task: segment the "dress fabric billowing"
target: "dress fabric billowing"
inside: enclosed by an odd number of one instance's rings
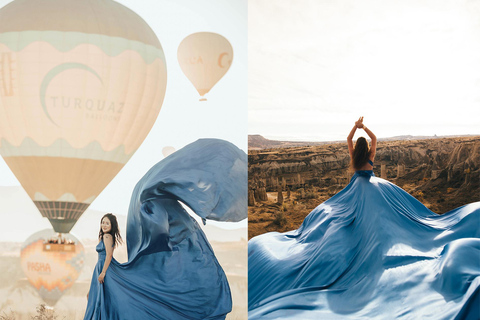
[[[252,238],[249,242],[249,319],[480,319],[480,202],[472,203],[438,216],[403,190],[388,181],[375,177],[372,171],[357,171],[346,188],[314,209],[305,219],[299,229],[284,233],[271,232]]]
[[[84,319],[100,319],[105,320],[122,319],[224,319],[232,307],[231,295],[227,279],[199,225],[185,210],[179,201],[190,207],[199,217],[221,221],[240,221],[247,217],[247,173],[246,154],[231,143],[215,139],[201,139],[172,154],[153,167],[137,184],[132,195],[127,220],[127,238],[128,262],[120,264],[113,258],[102,285],[97,281],[107,254],[102,240],[96,247],[99,257],[92,278],[87,308]]]

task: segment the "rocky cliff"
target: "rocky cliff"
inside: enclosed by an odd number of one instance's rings
[[[461,205],[480,200],[480,136],[392,141],[380,141],[378,144],[374,170],[375,175],[386,179],[402,187],[436,213],[442,214]],[[347,143],[343,142],[314,146],[249,150],[249,190],[251,196],[249,216],[255,214],[255,209],[264,204],[267,193],[277,194],[279,188],[285,192],[293,192],[297,200],[301,202],[306,198],[318,200],[315,205],[331,196],[347,185],[353,172],[350,167]],[[306,205],[308,210],[314,207],[314,203]]]

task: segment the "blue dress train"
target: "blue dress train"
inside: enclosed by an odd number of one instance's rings
[[[248,245],[249,259],[249,319],[475,319],[480,319],[480,202],[472,203],[438,216],[396,185],[374,176],[373,171],[356,171],[348,186],[313,210],[305,219],[299,229],[284,233],[271,232],[252,238]]]
[[[177,151],[154,166],[137,184],[132,195],[127,220],[127,238],[128,262],[121,264],[113,259],[106,273],[104,284],[99,284],[97,277],[102,270],[106,255],[103,240],[96,247],[99,257],[92,278],[87,308],[84,319],[120,320],[133,319],[163,319],[167,320],[182,319],[225,319],[226,314],[231,311],[232,305],[230,290],[225,274],[218,262],[211,247],[199,225],[185,210],[180,202],[185,204],[204,220],[209,219],[220,221],[240,221],[247,217],[247,171],[246,154],[231,143],[215,139],[201,139]]]

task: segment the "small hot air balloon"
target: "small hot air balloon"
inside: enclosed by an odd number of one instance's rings
[[[175,152],[177,150],[173,147],[171,146],[167,146],[162,149],[162,153],[164,157],[168,157],[171,154]]]
[[[45,229],[32,235],[23,243],[21,251],[21,266],[31,285],[35,287],[44,301],[51,306],[55,305],[57,301],[61,298],[64,292],[73,285],[80,274],[84,264],[85,255],[82,243],[75,237],[71,234],[65,234],[60,237],[51,229]]]
[[[233,50],[229,41],[219,34],[207,32],[201,32],[189,35],[181,42],[178,48],[178,59],[181,69],[197,90],[201,97],[199,101],[206,101],[204,95],[209,92],[212,87],[223,77],[230,67],[233,57]]]
[[[158,116],[166,91],[166,66],[163,50],[156,36],[147,23],[131,10],[112,0],[17,0],[0,9],[0,153],[43,216],[49,219],[56,232],[68,233],[79,217],[127,162],[146,137]]]

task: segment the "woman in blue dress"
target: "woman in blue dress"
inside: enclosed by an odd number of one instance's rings
[[[98,282],[103,285],[106,272],[110,264],[113,257],[113,252],[115,247],[122,243],[122,239],[120,233],[117,220],[115,216],[111,213],[108,213],[103,216],[101,220],[101,224],[99,234],[99,239],[100,241],[96,248],[104,248],[96,251],[99,252],[99,262],[97,263],[96,272],[100,271],[97,267],[101,265],[101,258],[103,255],[104,261],[101,271],[98,275]],[[100,253],[105,251],[106,255]]]
[[[112,216],[103,217],[99,235],[102,239],[96,248],[99,258],[93,276],[84,320],[108,320],[154,319],[163,320],[223,320],[232,308],[232,300],[227,278],[202,230],[194,218],[184,209],[186,205],[203,220],[238,221],[245,219],[247,214],[247,158],[245,153],[229,142],[216,139],[201,139],[173,153],[150,169],[136,185],[131,198],[127,219],[126,238],[128,262],[120,264],[112,256],[115,246],[120,240],[116,219]]]
[[[93,273],[91,285],[87,298],[88,299],[91,293],[96,297],[88,301],[91,303],[98,300],[96,298],[99,291],[99,284],[103,284],[107,270],[112,260],[115,247],[122,243],[122,239],[120,233],[116,216],[111,213],[107,213],[101,219],[99,235],[99,242],[95,249],[98,253],[98,260]]]
[[[406,319],[480,319],[480,202],[471,203],[441,215],[435,214],[406,192],[390,182],[374,176],[372,169],[377,146],[375,135],[363,125],[363,116],[355,124],[347,139],[352,167],[356,170],[349,184],[341,191],[314,209],[305,219],[299,229],[284,233],[272,232],[253,237],[248,243],[249,320],[264,319]],[[358,128],[364,129],[371,139],[371,148],[364,138],[359,138],[353,148],[352,138]]]

